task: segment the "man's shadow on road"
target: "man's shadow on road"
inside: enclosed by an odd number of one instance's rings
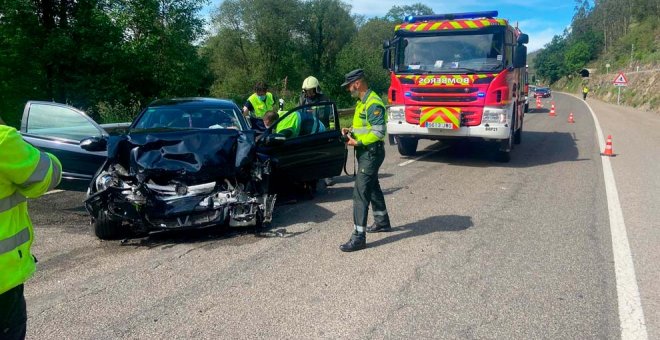
[[[399,241],[403,239],[422,236],[436,232],[453,232],[465,230],[473,226],[470,216],[450,215],[445,215],[443,216],[435,216],[401,226],[397,227],[393,227],[390,235],[384,238],[372,242],[368,242],[367,245],[370,248],[376,247]]]

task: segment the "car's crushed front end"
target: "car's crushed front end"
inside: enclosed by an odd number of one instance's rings
[[[108,143],[108,160],[96,175],[90,186],[89,195],[85,203],[86,208],[93,218],[105,223],[96,234],[102,238],[106,228],[128,228],[137,232],[194,228],[223,224],[231,226],[258,226],[271,220],[276,196],[268,193],[268,181],[270,173],[270,162],[266,159],[258,159],[255,149],[255,137],[253,131],[240,131],[232,129],[205,129],[201,130],[184,130],[149,133],[135,133],[124,136],[111,137]]]

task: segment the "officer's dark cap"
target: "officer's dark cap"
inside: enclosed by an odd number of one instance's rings
[[[344,87],[359,79],[361,79],[365,77],[364,71],[361,69],[356,69],[346,74],[345,75],[345,82],[340,87]]]

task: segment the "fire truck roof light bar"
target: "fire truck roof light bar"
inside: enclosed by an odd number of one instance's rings
[[[473,12],[457,13],[438,14],[426,15],[422,15],[416,16],[410,15],[405,18],[405,22],[412,23],[424,21],[441,20],[446,20],[465,19],[485,17],[488,18],[493,18],[498,16],[498,10],[494,10],[492,11]]]

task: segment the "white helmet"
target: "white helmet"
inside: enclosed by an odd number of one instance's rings
[[[319,85],[318,79],[312,76],[308,76],[303,82],[302,87],[303,90],[318,89]]]

